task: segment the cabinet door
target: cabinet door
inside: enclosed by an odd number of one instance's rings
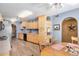
[[[34,43],[38,43],[38,36],[39,35],[35,34],[30,33],[32,34],[27,34],[27,41],[33,42]]]
[[[18,33],[18,39],[24,40],[23,39],[23,33],[19,32],[21,33]]]
[[[37,29],[38,27],[37,23],[38,24],[37,22],[27,22],[26,24],[26,28],[29,29]]]

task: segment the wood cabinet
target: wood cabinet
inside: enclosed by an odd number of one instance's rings
[[[18,34],[18,39],[23,40],[23,33],[21,32],[19,33]]]
[[[38,18],[38,22],[39,32],[40,38],[41,40],[45,40],[47,32],[46,34],[46,16],[39,16]]]
[[[29,22],[25,21],[27,22],[23,21],[21,25],[22,27],[26,27],[28,29],[37,29],[38,27],[38,23],[36,22]]]
[[[26,28],[29,29],[37,29],[38,27],[38,23],[36,22],[30,22],[28,23],[27,21],[26,26]]]
[[[51,27],[52,25],[51,21],[49,21],[47,20],[47,16],[38,16],[38,17],[37,21],[23,21],[21,25],[21,26],[26,28],[26,30],[30,31],[27,33],[27,37],[26,40],[31,42],[41,44],[45,42],[49,42],[49,41],[51,37],[52,36],[47,34],[48,30],[49,27],[49,29],[53,27]],[[23,34],[21,33],[19,33],[19,38],[22,39],[23,39]],[[35,34],[35,32],[36,32],[36,33]]]
[[[47,27],[52,27],[52,22],[50,21],[46,21]]]
[[[38,38],[38,34],[30,33],[28,33],[27,36],[27,41],[34,42],[32,43],[37,43],[37,45],[39,41],[38,40],[39,36]]]

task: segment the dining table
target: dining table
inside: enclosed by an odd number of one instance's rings
[[[79,45],[78,44],[68,43],[67,42],[62,42],[63,43],[53,44],[42,49],[42,51],[41,51],[41,56],[79,56]],[[68,47],[68,45],[71,46],[70,48]],[[72,49],[70,51],[68,49]],[[73,51],[72,53],[71,51]],[[71,48],[71,47],[73,47]],[[76,52],[76,53],[75,53]]]

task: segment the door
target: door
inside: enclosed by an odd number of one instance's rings
[[[12,24],[12,37],[16,37],[16,25]]]
[[[67,18],[63,21],[62,26],[62,40],[63,42],[67,42],[71,43],[72,39],[71,41],[71,36],[77,37],[77,22],[74,18],[70,17],[71,18]]]

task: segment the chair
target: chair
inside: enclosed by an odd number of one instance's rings
[[[79,43],[79,38],[77,37],[71,36],[72,43],[74,43],[74,41],[76,41],[78,45]]]

